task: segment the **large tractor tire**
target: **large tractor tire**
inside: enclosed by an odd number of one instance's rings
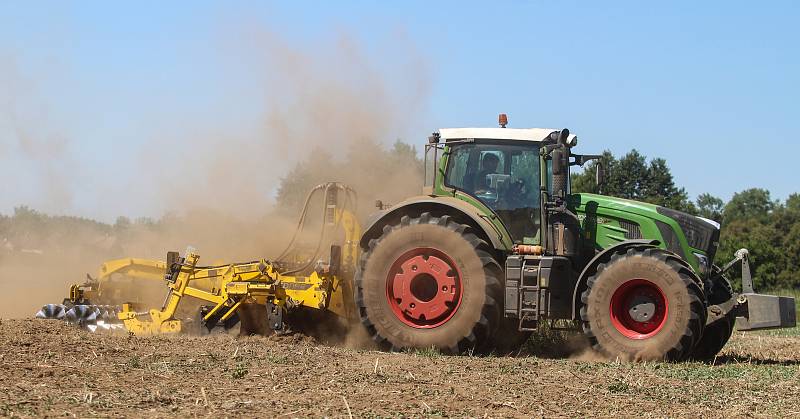
[[[694,273],[687,264],[675,255],[661,249],[654,248],[642,250],[629,249],[626,253],[615,253],[608,262],[599,265],[595,274],[587,280],[587,288],[581,295],[583,328],[594,348],[608,356],[631,360],[665,360],[678,361],[686,359],[702,335],[707,315],[702,290]]]
[[[501,318],[500,302],[502,289],[497,274],[503,270],[491,253],[491,247],[471,231],[469,226],[455,222],[448,216],[435,217],[423,212],[418,218],[402,217],[399,224],[385,226],[381,236],[369,241],[369,249],[362,254],[356,278],[356,300],[362,322],[373,339],[382,346],[396,350],[434,347],[444,352],[459,353],[470,350],[485,351],[491,344],[491,340]]]
[[[706,324],[702,338],[695,345],[690,356],[691,359],[704,362],[713,361],[716,356],[726,344],[732,335],[735,324],[735,316],[731,311],[725,315],[715,320],[707,319],[712,323]],[[707,282],[706,286],[709,306],[723,303],[734,297],[733,289],[728,279],[719,272],[719,268],[715,266],[715,273],[712,279]]]

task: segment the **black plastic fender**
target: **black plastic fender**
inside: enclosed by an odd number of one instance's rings
[[[590,276],[594,273],[598,265],[604,261],[609,259],[612,254],[624,249],[634,248],[638,249],[655,248],[659,248],[660,240],[635,239],[637,240],[628,240],[609,247],[602,250],[591,259],[584,268],[579,276],[573,291],[572,320],[578,319],[580,307],[580,295],[586,287],[586,282]]]
[[[456,198],[448,196],[436,196],[424,195],[413,197],[399,203],[386,210],[380,211],[372,215],[360,240],[361,248],[367,248],[370,240],[382,235],[383,225],[399,223],[401,217],[410,213],[419,214],[427,212],[437,216],[448,215],[460,222],[470,225],[477,230],[476,233],[489,241],[494,249],[508,250],[503,241],[505,232],[497,229],[487,216],[478,210],[475,206]]]

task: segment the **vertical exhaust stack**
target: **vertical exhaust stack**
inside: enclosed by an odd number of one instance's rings
[[[554,132],[551,136],[555,136],[555,148],[551,154],[552,162],[553,184],[553,196],[563,198],[567,196],[568,191],[567,189],[569,173],[569,158],[570,154],[569,147],[567,140],[570,134],[568,129],[565,128],[558,132]]]
[[[548,255],[578,257],[580,223],[575,214],[567,208],[569,173],[570,144],[568,140],[570,136],[569,130],[565,128],[560,131],[552,133],[550,139],[554,142],[551,146],[550,156],[552,164],[552,189],[548,201],[544,203],[546,219],[546,242],[545,247]]]

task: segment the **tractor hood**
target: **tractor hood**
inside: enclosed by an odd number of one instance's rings
[[[709,267],[713,260],[718,246],[720,227],[719,223],[682,212],[648,203],[601,195],[583,193],[572,195],[571,203],[582,221],[584,230],[596,241],[597,247],[602,248],[620,241],[632,239],[657,239],[669,250],[681,256],[691,264],[701,269]]]

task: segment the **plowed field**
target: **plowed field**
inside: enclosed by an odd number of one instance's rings
[[[117,334],[86,332],[64,322],[41,320],[1,320],[0,325],[0,361],[3,370],[0,385],[0,416],[150,417],[223,417],[227,416],[292,417],[359,417],[436,416],[475,417],[564,416],[577,417],[592,416],[717,417],[746,416],[767,417],[800,415],[800,339],[795,330],[736,335],[713,365],[694,363],[622,363],[611,360],[596,360],[585,354],[551,359],[543,352],[524,353],[514,357],[443,356],[433,352],[389,353],[324,346],[299,335],[266,338],[220,335],[205,337],[179,336],[143,338]]]

